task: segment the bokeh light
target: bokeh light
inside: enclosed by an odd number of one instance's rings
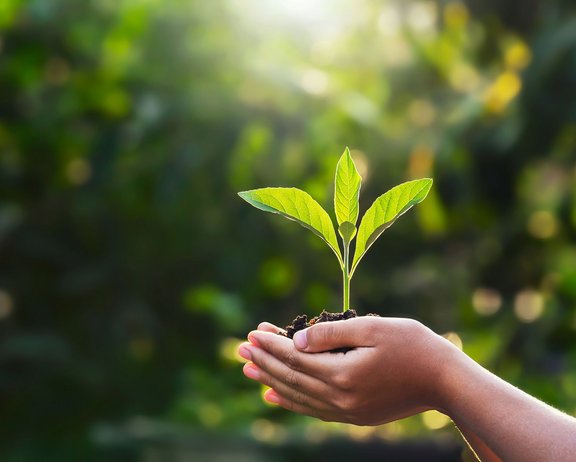
[[[516,295],[514,302],[514,311],[519,320],[528,323],[533,322],[540,318],[544,312],[545,304],[544,296],[539,292],[532,289],[524,289]]]
[[[493,289],[487,288],[478,288],[473,292],[472,299],[472,304],[474,309],[478,314],[486,316],[492,315],[500,309],[502,304],[502,298],[499,292]]]
[[[438,430],[445,427],[450,424],[451,421],[449,417],[437,411],[432,410],[422,413],[422,421],[426,427],[432,430]]]
[[[301,460],[294,453],[336,459],[345,453],[332,448],[336,440],[362,460],[362,451],[373,446],[386,459],[386,450],[406,445],[426,461],[435,449],[457,455],[463,441],[445,416],[432,412],[373,428],[358,428],[301,417],[261,400],[266,388],[243,376],[236,348],[262,320],[284,326],[297,315],[340,307],[340,273],[334,258],[321,240],[292,223],[248,209],[235,193],[264,186],[295,186],[306,190],[331,213],[335,162],[347,145],[363,178],[360,213],[388,188],[411,178],[434,177],[434,186],[426,201],[396,222],[369,251],[352,283],[352,304],[359,312],[418,319],[495,373],[558,408],[570,411],[576,398],[573,362],[576,352],[576,149],[573,11],[569,1],[551,0],[529,9],[525,3],[413,0],[220,1],[98,0],[3,0],[0,5],[0,355],[4,427],[0,443],[1,461],[123,460],[219,457],[225,449],[237,459]]]

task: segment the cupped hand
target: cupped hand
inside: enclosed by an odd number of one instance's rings
[[[269,323],[260,324],[257,331],[249,332],[248,341],[239,347],[239,354],[249,361],[244,367],[244,375],[271,388],[265,395],[266,399],[287,409],[324,420],[344,422],[360,425],[375,425],[399,419],[430,409],[442,409],[441,385],[442,377],[447,368],[447,358],[454,354],[455,347],[417,321],[399,318],[359,317],[347,320],[318,324],[297,333],[292,340],[277,334],[279,328]],[[344,347],[353,348],[345,353],[333,353],[329,351]]]

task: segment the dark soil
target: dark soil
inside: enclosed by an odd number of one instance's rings
[[[357,312],[353,309],[346,310],[348,311],[334,313],[323,310],[320,315],[313,318],[309,321],[306,314],[300,315],[295,318],[290,325],[286,326],[284,331],[279,331],[278,334],[292,339],[295,333],[318,323],[345,320],[358,317]],[[343,347],[330,351],[334,353],[350,351],[352,348]],[[379,316],[379,315],[370,313],[366,316]]]
[[[295,318],[290,325],[285,327],[285,332],[281,331],[278,333],[292,339],[295,333],[299,331],[321,322],[326,322],[350,319],[358,316],[354,309],[350,309],[343,312],[334,313],[323,310],[321,314],[313,318],[309,322],[306,314],[300,315]]]

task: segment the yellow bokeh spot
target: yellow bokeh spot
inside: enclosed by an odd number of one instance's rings
[[[435,410],[431,410],[426,412],[422,414],[422,420],[424,425],[428,428],[432,430],[437,430],[442,428],[446,426],[450,423],[450,418],[447,416]]]
[[[463,343],[461,337],[455,332],[449,332],[445,334],[444,333],[443,337],[458,348],[459,350],[463,350]]]
[[[70,183],[74,185],[79,186],[85,184],[90,178],[92,174],[92,169],[90,164],[84,159],[79,158],[75,158],[68,163],[66,167],[66,175]]]
[[[214,403],[207,402],[199,406],[198,411],[198,417],[202,424],[206,427],[210,428],[218,426],[221,422],[223,418],[223,414],[222,410],[219,406]]]
[[[511,101],[517,96],[521,89],[522,85],[520,77],[515,72],[503,72],[488,89],[485,94],[485,106],[488,111],[492,113],[498,114],[504,111]]]
[[[248,362],[238,354],[238,347],[245,341],[240,339],[230,337],[223,340],[220,345],[220,353],[221,357],[229,361],[234,362]]]
[[[413,150],[410,155],[408,171],[410,178],[421,178],[430,175],[432,171],[434,162],[434,153],[430,147],[425,145],[418,145]]]
[[[467,8],[463,3],[459,2],[449,2],[444,8],[444,19],[445,23],[448,28],[460,28],[464,26],[468,23],[469,17],[469,12]]]
[[[436,25],[438,12],[437,9],[437,4],[434,2],[427,1],[425,2],[412,2],[407,4],[407,9],[406,16],[407,22],[412,29],[422,34],[423,33],[434,31]]]
[[[384,440],[391,441],[397,440],[401,438],[403,433],[402,425],[399,421],[395,421],[376,427],[376,436]]]
[[[109,115],[115,117],[119,117],[125,115],[129,111],[130,107],[130,100],[128,96],[124,91],[118,89],[114,89],[107,92],[102,98],[100,102],[102,109]]]
[[[516,41],[506,48],[504,59],[507,67],[512,70],[522,70],[531,62],[532,58],[532,53],[530,49],[524,42],[520,41]]]
[[[533,322],[542,316],[545,306],[544,296],[539,292],[532,289],[524,289],[516,295],[514,303],[514,312],[520,321],[528,323]]]
[[[529,233],[533,236],[540,239],[548,239],[556,235],[559,227],[558,221],[555,215],[548,211],[544,211],[540,210],[530,215],[527,226]]]
[[[450,69],[449,78],[450,85],[457,91],[465,93],[466,92],[470,92],[478,88],[480,84],[480,77],[477,71],[471,65],[460,63],[455,65]]]
[[[385,53],[383,58],[387,65],[391,67],[397,67],[406,65],[410,63],[414,57],[412,48],[402,36],[399,36],[388,40],[390,44]]]
[[[499,292],[493,289],[481,287],[475,290],[472,296],[472,304],[475,311],[480,315],[487,316],[494,314],[499,310],[502,304],[502,298]]]
[[[348,430],[348,434],[350,438],[356,441],[365,441],[371,438],[375,435],[375,431],[376,431],[375,427],[365,426],[350,426],[346,429]]]
[[[287,433],[285,429],[281,426],[270,421],[266,419],[256,419],[252,424],[250,428],[251,433],[254,438],[255,439],[262,442],[273,442],[278,443],[283,441],[287,438]]]

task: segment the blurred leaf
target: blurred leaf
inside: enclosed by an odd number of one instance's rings
[[[226,329],[230,331],[236,331],[245,325],[246,319],[241,300],[235,295],[226,293],[211,285],[203,285],[187,290],[184,295],[184,305],[190,312],[206,313],[214,317]]]

